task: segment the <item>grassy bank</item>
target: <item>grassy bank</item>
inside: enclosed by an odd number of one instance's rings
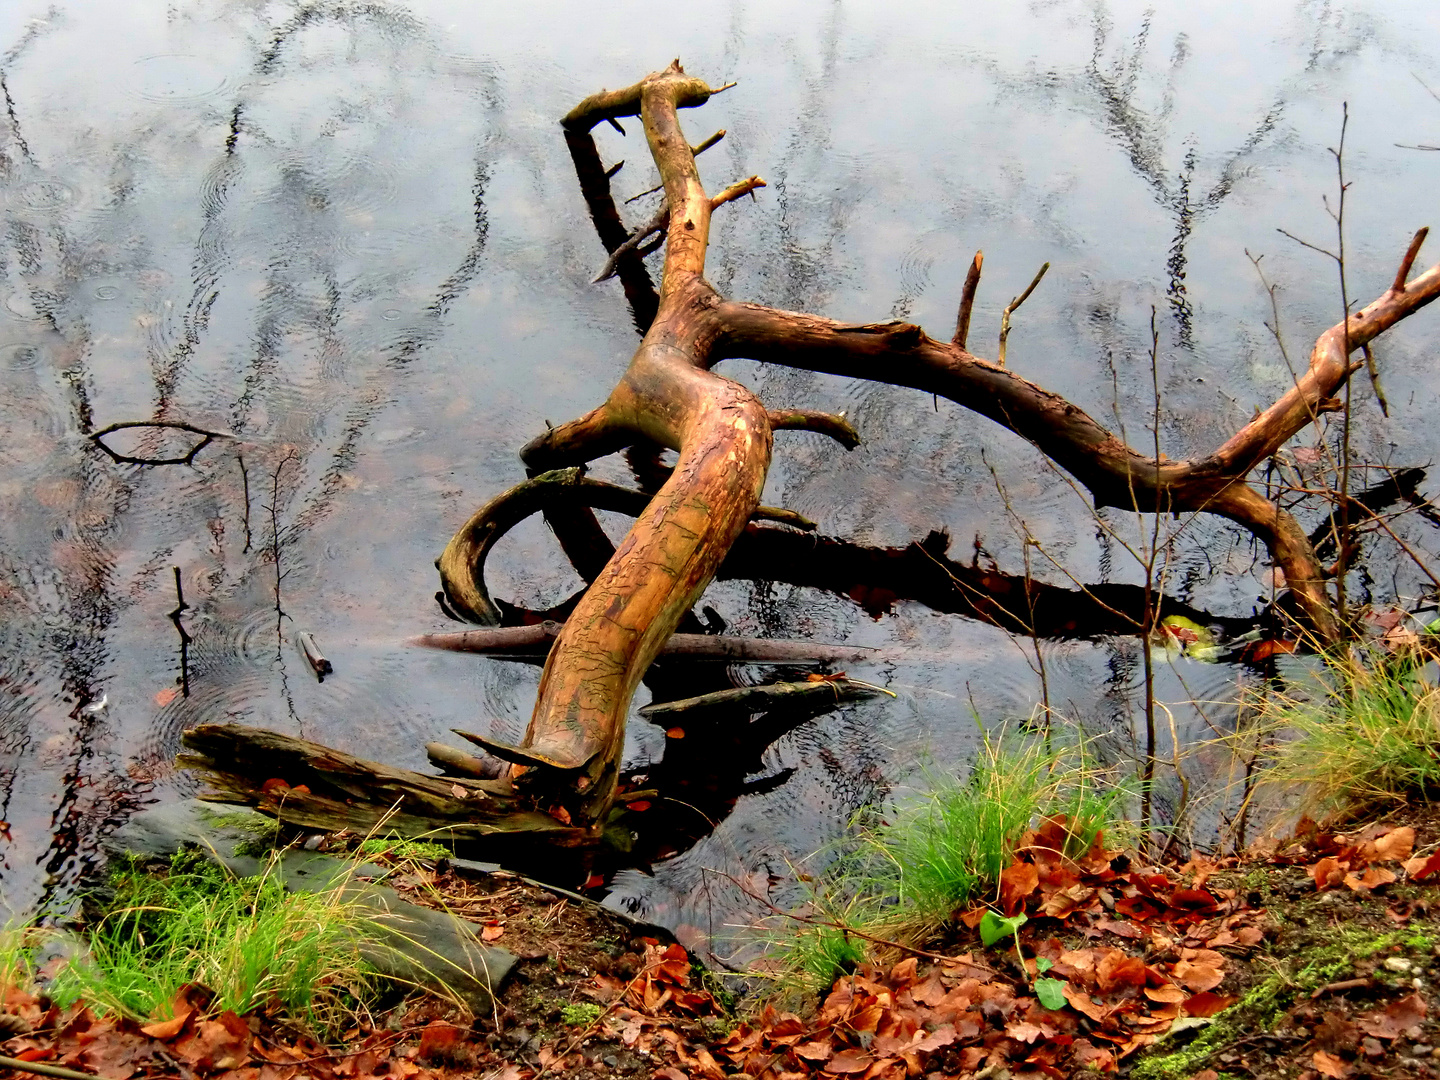
[[[258,877],[238,878],[197,853],[181,853],[163,867],[131,861],[113,869],[106,887],[87,899],[83,947],[56,971],[46,985],[47,996],[63,1009],[82,1002],[100,1015],[112,1013],[135,1019],[166,1017],[182,988],[197,984],[213,992],[210,1011],[245,1014],[260,1010],[280,1011],[323,1038],[334,1034],[377,997],[380,985],[360,953],[368,935],[367,918],[336,889],[313,893],[288,893],[272,868]],[[27,986],[36,978],[35,960],[56,938],[52,931],[30,929],[9,932],[0,958],[8,985]]]
[[[986,737],[968,775],[964,779],[927,774],[925,786],[882,815],[875,811],[856,821],[849,837],[829,853],[825,870],[811,881],[811,895],[802,921],[782,915],[773,920],[770,967],[783,994],[791,997],[819,991],[866,959],[895,951],[887,942],[914,945],[938,935],[959,910],[994,901],[1000,876],[1030,829],[1044,818],[1064,820],[1066,854],[1081,855],[1104,832],[1125,834],[1124,807],[1130,793],[1121,779],[1087,762],[1082,743],[1058,747],[1054,740],[1001,734]]]

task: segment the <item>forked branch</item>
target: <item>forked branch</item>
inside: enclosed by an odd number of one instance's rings
[[[531,721],[511,772],[518,788],[535,792],[594,837],[611,805],[626,713],[635,684],[717,571],[756,510],[770,460],[772,431],[787,426],[822,432],[849,445],[859,436],[841,419],[796,411],[769,411],[745,388],[710,371],[715,363],[730,356],[893,384],[948,397],[1027,439],[1090,491],[1096,504],[1149,513],[1204,511],[1228,517],[1265,542],[1317,637],[1333,640],[1339,631],[1314,548],[1295,520],[1247,482],[1249,473],[1318,416],[1357,367],[1350,354],[1440,295],[1440,265],[1406,282],[1424,234],[1417,234],[1389,290],[1359,313],[1321,335],[1294,387],[1211,454],[1185,462],[1133,449],[1075,405],[1003,368],[1009,317],[1036,286],[1045,270],[1007,307],[997,363],[974,356],[965,347],[982,262],[978,252],[966,281],[954,337],[945,343],[904,322],[852,324],[725,299],[703,277],[711,211],[724,202],[762,185],[755,177],[712,197],[706,194],[677,110],[704,104],[715,91],[676,64],[621,90],[601,92],[580,103],[563,120],[591,210],[609,251],[630,245],[615,261],[645,336],[623,377],[603,405],[534,439],[521,453],[531,471],[575,467],[638,443],[676,450],[677,462],[567,619],[548,657]],[[595,124],[639,115],[665,194],[665,259],[652,319],[643,307],[642,229],[627,235],[618,219],[588,133]],[[447,555],[447,588],[455,600],[485,538],[461,533]],[[464,597],[472,618],[483,613],[486,597]]]

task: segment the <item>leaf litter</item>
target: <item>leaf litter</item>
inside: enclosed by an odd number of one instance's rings
[[[806,1015],[766,1006],[738,1022],[679,943],[599,924],[597,915],[537,886],[501,873],[478,882],[433,869],[409,868],[402,890],[471,919],[522,956],[518,976],[501,992],[494,1014],[472,1019],[438,1000],[411,1001],[380,1017],[356,1022],[339,1046],[322,1046],[264,1010],[245,1017],[211,1009],[212,992],[201,986],[184,987],[167,1016],[141,1021],[54,1006],[39,993],[11,988],[2,1000],[7,1056],[81,1070],[111,1080],[168,1076],[225,1080],[484,1077],[488,1080],[548,1080],[549,1076],[650,1078],[654,1080],[787,1080],[832,1077],[878,1080],[920,1077],[1060,1078],[1114,1074],[1205,1080],[1221,1077],[1437,1077],[1430,1054],[1439,1039],[1430,974],[1440,943],[1426,933],[1440,860],[1440,814],[1417,826],[1380,825],[1341,834],[1305,822],[1287,843],[1262,845],[1240,858],[1193,857],[1170,867],[1145,866],[1137,854],[1106,850],[1101,836],[1078,858],[1064,855],[1070,835],[1061,816],[1026,834],[989,907],[957,911],[943,941],[927,943],[926,956],[896,954],[841,976]],[[1376,946],[1320,968],[1305,958],[1341,932],[1371,932]],[[1253,1000],[1274,998],[1272,973],[1289,960],[1281,1009],[1251,1016]],[[575,1003],[589,1003],[588,1022],[568,1025],[560,1019]]]

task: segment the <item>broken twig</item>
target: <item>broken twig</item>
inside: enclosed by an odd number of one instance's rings
[[[1007,342],[1011,326],[1011,316],[1028,298],[1038,285],[1050,267],[1048,260],[1039,270],[1027,288],[1003,310],[997,355],[997,365],[1003,368],[1006,362]]]

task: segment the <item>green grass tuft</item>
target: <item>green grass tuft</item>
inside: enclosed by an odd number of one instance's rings
[[[1302,809],[1318,819],[1347,817],[1382,810],[1415,799],[1428,799],[1440,791],[1440,690],[1424,676],[1427,669],[1415,661],[1386,655],[1358,653],[1329,661],[1318,673],[1309,693],[1268,694],[1252,703],[1256,722],[1247,726],[1244,738],[1264,743],[1268,769],[1262,783],[1300,793]]]
[[[81,1000],[97,1010],[141,1018],[166,1015],[179,988],[199,982],[217,993],[212,1008],[243,1013],[274,1005],[323,1036],[335,1032],[353,1013],[354,1003],[370,995],[375,981],[359,952],[367,922],[338,893],[287,893],[274,873],[240,880],[199,856],[181,853],[172,860],[168,873],[154,874],[135,864],[117,870],[112,880],[115,896],[106,913],[88,928],[89,952],[61,970],[47,991],[62,1007]]]
[[[1078,748],[1057,749],[1040,741],[1012,745],[1001,738],[987,739],[968,779],[933,778],[929,789],[902,803],[883,819],[858,823],[814,889],[809,915],[822,924],[781,924],[770,943],[771,966],[779,969],[782,988],[814,993],[866,958],[873,944],[853,932],[914,945],[935,935],[958,911],[990,899],[1024,832],[1043,817],[1065,813],[1071,823],[1070,855],[1084,853],[1099,833],[1118,820],[1125,789],[1101,784]]]

